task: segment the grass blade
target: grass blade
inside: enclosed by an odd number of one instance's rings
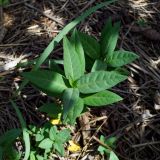
[[[23,132],[23,138],[25,145],[25,152],[24,159],[22,160],[28,160],[30,153],[30,143],[29,132],[28,134],[26,124],[20,111],[17,105],[11,100],[12,101],[10,101],[15,110],[20,121]]]

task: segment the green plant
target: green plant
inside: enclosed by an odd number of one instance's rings
[[[112,137],[106,140],[104,136],[102,134],[100,137],[100,141],[107,147],[105,147],[101,145],[98,147],[98,151],[102,154],[100,155],[104,155],[102,156],[106,155],[109,159],[110,160],[119,160],[117,156],[114,152],[113,149],[117,148],[116,147],[115,142],[116,144],[117,138],[116,137]]]
[[[84,49],[84,50],[86,54],[89,58],[88,58],[91,65],[87,66],[90,70],[92,67],[92,71],[103,70],[114,70],[127,64],[130,63],[137,58],[138,58],[138,56],[132,52],[127,51],[123,50],[115,50],[117,43],[119,35],[120,27],[120,22],[118,22],[113,25],[111,19],[109,19],[103,29],[101,33],[100,41],[98,41],[93,37],[83,33],[79,32],[81,42],[82,42]]]
[[[41,90],[47,94],[51,96],[55,96],[59,97],[63,101],[62,105],[58,105],[54,103],[45,105],[46,107],[46,113],[50,114],[49,107],[50,109],[52,105],[53,111],[56,110],[55,115],[56,117],[57,111],[62,111],[62,121],[64,124],[68,123],[72,125],[75,124],[76,119],[82,112],[86,106],[94,107],[107,105],[123,100],[120,96],[106,89],[110,89],[114,86],[128,78],[125,74],[120,72],[121,68],[120,67],[129,63],[136,59],[138,56],[134,53],[122,50],[114,51],[117,43],[120,25],[117,22],[113,27],[110,18],[102,31],[100,42],[98,44],[98,41],[92,37],[86,34],[79,32],[75,29],[69,39],[64,35],[63,42],[64,55],[63,58],[63,64],[64,72],[61,68],[61,74],[56,71],[48,70],[44,70],[40,69],[36,71],[26,72],[22,73],[23,77],[30,81],[33,85]],[[86,54],[92,62],[93,60],[93,65],[90,70],[86,69],[88,65],[86,58]]]
[[[105,3],[105,1],[96,5],[97,6],[92,7],[87,10],[82,14],[67,25],[63,28],[61,32],[53,39],[44,51],[36,61],[36,63],[34,67],[33,66],[33,70],[38,70],[40,66],[41,66],[44,61],[45,63],[45,61],[54,49],[57,44],[62,40],[64,36],[68,34],[72,29],[90,15],[99,9],[108,5],[116,1],[117,0],[109,0],[111,1],[106,1]],[[25,80],[25,82],[24,80],[17,91],[17,93],[22,90],[29,81],[27,80]]]
[[[8,131],[7,131],[2,135],[0,137],[0,160],[3,160],[1,159],[6,158],[10,160],[15,160],[19,158],[20,156],[13,147],[13,144],[17,137],[19,137],[21,133],[21,130],[19,129],[12,129]]]
[[[95,12],[97,10],[116,1],[117,0],[113,0],[105,2],[96,5],[85,12],[73,21],[64,27],[64,28],[51,42],[41,55],[33,64],[37,64],[33,67],[33,71],[36,71],[45,60],[46,62],[46,60],[49,55],[53,50],[57,43],[59,43],[68,32],[72,29],[79,23],[82,21],[91,14]],[[25,147],[25,150],[24,155],[22,155],[25,158],[23,159],[28,159],[29,156],[34,155],[35,151],[30,152],[30,141],[29,132],[26,126],[26,124],[18,108],[14,102],[12,100],[11,102],[16,112],[21,123],[22,130],[23,134],[23,139]],[[54,60],[48,60],[52,62],[48,64],[50,69],[51,70],[56,67],[56,71],[58,70],[59,73],[55,73],[57,81],[59,80],[63,80],[61,81],[63,84],[64,77],[62,76],[64,73],[64,71],[55,64],[58,62],[54,63]],[[72,109],[74,111],[69,113],[70,116],[74,117],[73,122],[70,123],[74,123],[75,119],[80,113],[83,107],[83,100],[79,98],[75,106],[77,105],[77,106],[81,109],[77,112]],[[62,106],[58,107],[56,112],[54,107],[54,113],[53,111],[51,117],[59,117],[61,114],[58,113],[62,111]],[[41,110],[45,111],[50,114],[53,109],[48,111],[48,107],[50,107],[54,105],[52,104],[47,104],[43,106],[42,105]],[[54,90],[43,87],[42,88],[42,89],[45,93],[45,91],[50,95],[55,95],[55,92],[51,92]],[[0,6],[2,6],[2,7],[8,4],[9,4],[9,0],[1,0],[0,2]],[[64,86],[61,86],[60,84],[60,89],[55,88],[56,94],[61,94],[62,90]],[[17,92],[21,90],[28,82],[28,80],[25,80],[21,85],[18,91]],[[0,149],[0,155],[1,157],[2,153],[5,153],[4,149],[1,146]],[[13,151],[14,155],[17,155],[18,154],[14,149]],[[16,158],[15,159],[20,159],[21,155],[19,156]],[[41,159],[43,158],[37,155],[38,158]],[[65,83],[65,85],[68,83],[65,81],[64,85]],[[66,91],[66,93],[69,92],[68,93],[72,90],[68,91]],[[64,98],[65,100],[67,96],[64,96]],[[69,88],[65,86],[66,89]],[[13,150],[10,150],[10,154],[11,152]],[[14,159],[13,156],[11,159]],[[65,111],[68,112],[68,110]],[[60,70],[57,69],[59,68]],[[43,108],[46,107],[45,109]],[[64,111],[64,106],[63,109]]]
[[[32,140],[31,150],[30,155],[30,160],[36,159],[37,158],[39,160],[47,160],[53,155],[51,154],[57,152],[59,155],[64,156],[65,151],[64,150],[64,144],[71,138],[70,134],[70,130],[68,129],[64,129],[60,131],[58,131],[56,126],[52,126],[46,125],[44,127],[40,128],[38,128],[34,126],[30,126],[30,133]]]

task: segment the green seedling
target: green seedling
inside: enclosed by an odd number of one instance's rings
[[[122,50],[115,51],[114,52],[118,38],[119,27],[120,29],[119,23],[116,23],[113,27],[111,21],[109,19],[102,32],[101,39],[99,43],[92,37],[85,34],[79,32],[75,29],[72,33],[71,38],[64,36],[63,41],[63,51],[64,49],[63,58],[63,64],[64,72],[62,69],[60,74],[58,70],[44,70],[40,69],[36,71],[26,72],[22,73],[22,76],[31,82],[34,86],[38,88],[42,91],[51,96],[56,96],[62,100],[62,106],[58,106],[54,104],[49,104],[48,114],[51,114],[51,105],[53,109],[52,115],[53,113],[57,114],[57,111],[61,111],[62,115],[62,121],[64,124],[67,123],[72,125],[75,124],[76,118],[80,116],[85,106],[94,107],[109,105],[122,100],[120,96],[108,90],[110,89],[119,83],[127,79],[127,77],[124,73],[123,75],[120,67],[129,63],[130,63],[138,57],[135,53]],[[86,55],[91,58],[94,62],[92,67],[90,71],[87,70]]]
[[[69,141],[71,137],[70,134],[70,130],[68,129],[64,129],[60,131],[59,132],[56,126],[45,126],[42,128],[38,128],[34,126],[31,126],[30,134],[33,141],[34,142],[32,146],[30,156],[30,160],[35,159],[41,160],[41,159],[45,160],[49,159],[49,156],[51,156],[51,153],[57,153],[61,156],[63,156],[65,155],[64,144]]]
[[[107,156],[109,160],[119,160],[119,159],[115,153],[114,153],[113,149],[117,148],[116,147],[115,142],[116,144],[117,138],[116,137],[112,137],[106,140],[104,136],[102,134],[100,137],[100,141],[108,147],[101,146],[101,144],[98,148],[98,152],[99,151],[101,155],[105,156],[106,155]]]

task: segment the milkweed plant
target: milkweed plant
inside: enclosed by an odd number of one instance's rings
[[[110,91],[111,88],[118,84],[127,79],[127,73],[121,68],[125,65],[130,63],[139,57],[136,54],[132,52],[124,50],[116,50],[117,41],[119,36],[120,26],[119,22],[112,24],[111,18],[109,19],[101,32],[101,36],[99,40],[87,34],[74,29],[71,36],[64,36],[63,41],[63,59],[61,65],[57,64],[56,61],[52,61],[47,69],[39,69],[35,71],[23,72],[22,75],[25,79],[29,80],[31,84],[43,92],[50,96],[54,96],[59,98],[62,102],[62,104],[56,104],[55,102],[44,104],[40,107],[40,111],[45,112],[49,115],[55,117],[61,114],[61,120],[63,124],[67,124],[74,125],[76,121],[76,118],[80,116],[88,107],[93,108],[112,104],[122,100],[122,97]]]

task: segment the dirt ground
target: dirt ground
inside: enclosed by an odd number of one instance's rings
[[[121,95],[124,99],[123,101],[114,105],[104,107],[100,109],[93,109],[78,121],[83,121],[83,127],[80,122],[80,126],[84,129],[89,128],[89,133],[79,132],[78,127],[74,129],[74,136],[81,140],[87,135],[90,142],[85,151],[81,153],[81,159],[100,159],[99,155],[95,151],[98,144],[95,140],[92,135],[98,137],[102,134],[108,138],[112,136],[118,137],[116,152],[119,158],[123,160],[160,160],[160,4],[159,0],[119,0],[118,2],[99,10],[86,19],[84,22],[77,26],[81,31],[87,32],[99,38],[100,32],[107,19],[111,17],[113,22],[121,21],[121,30],[117,48],[122,48],[134,52],[140,56],[139,60],[127,66],[130,73],[129,79],[117,87],[113,88],[113,91]],[[19,122],[14,110],[11,105],[9,100],[22,81],[22,78],[18,75],[24,68],[18,69],[14,67],[21,60],[32,60],[38,57],[53,38],[60,32],[62,28],[85,10],[103,0],[92,0],[88,1],[84,0],[26,0],[20,1],[12,0],[12,3],[4,8],[1,16],[0,45],[0,133],[4,133],[8,129],[20,126]],[[16,98],[16,103],[19,105],[27,124],[34,124],[40,126],[47,120],[46,116],[38,112],[37,108],[50,99],[42,94],[31,86],[27,85],[22,91],[20,96]],[[57,58],[62,58],[62,47],[60,43],[56,48],[50,57]],[[31,70],[30,66],[26,68],[26,70]]]

